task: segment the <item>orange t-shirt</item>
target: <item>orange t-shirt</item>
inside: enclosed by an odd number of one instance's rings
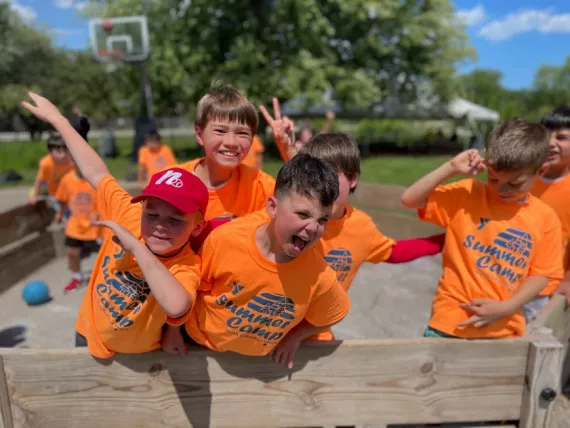
[[[100,358],[110,358],[116,353],[141,353],[159,349],[163,324],[181,325],[187,320],[189,313],[177,319],[170,318],[158,303],[145,280],[141,270],[133,256],[121,250],[119,246],[112,241],[110,232],[106,238],[99,252],[90,281],[82,302],[76,326],[77,331],[87,338],[89,353]],[[97,190],[97,209],[102,218],[120,224],[141,240],[141,210],[139,204],[130,204],[131,197],[111,175],[100,180]],[[186,245],[178,255],[168,258],[158,258],[180,282],[194,299],[199,282],[200,258]]]
[[[570,250],[569,246],[570,242],[570,174],[554,181],[547,181],[545,178],[537,177],[530,191],[532,194],[551,207],[555,212],[560,220],[562,228],[562,243],[564,254],[564,267],[565,271],[570,270]],[[555,291],[555,287],[551,287],[549,283],[548,289],[551,292]]]
[[[257,167],[257,155],[265,151],[264,147],[259,136],[255,135],[253,138],[251,147],[246,157],[242,160],[242,164],[250,167],[256,169]]]
[[[68,162],[61,164],[56,164],[50,153],[41,159],[39,163],[39,167],[37,175],[37,179],[44,183],[50,196],[55,196],[57,191],[58,186],[63,176],[73,169],[73,163],[70,159]]]
[[[153,175],[165,169],[168,165],[172,165],[176,163],[175,157],[170,147],[164,144],[163,143],[157,151],[151,151],[149,147],[143,146],[139,149],[138,160],[139,165],[145,166],[146,171],[147,183]]]
[[[214,189],[208,188],[209,199],[207,211],[205,215],[206,220],[225,218],[241,217],[248,214],[264,208],[267,200],[269,196],[273,195],[275,184],[275,180],[267,174],[261,171],[250,168],[241,163],[234,171],[229,181],[220,187]],[[190,161],[178,166],[192,173],[193,173],[197,165],[204,159],[202,158]]]
[[[379,263],[385,261],[390,257],[395,241],[385,236],[379,231],[371,218],[363,212],[348,205],[345,216],[336,220],[330,220],[323,236],[316,246],[322,253],[329,266],[336,272],[338,280],[345,290],[349,289],[359,268],[364,262]],[[313,336],[308,340],[334,340],[331,329],[327,329]]]
[[[525,320],[521,310],[510,316],[501,319],[486,327],[478,328],[471,326],[457,328],[457,324],[469,318],[473,313],[459,306],[476,298],[489,298],[501,301],[511,298],[528,276],[542,276],[558,281],[563,277],[560,222],[552,209],[529,193],[527,202],[519,204],[506,204],[488,190],[486,184],[477,180],[467,179],[447,185],[437,187],[429,197],[426,208],[419,211],[419,217],[447,229],[445,244],[442,252],[443,270],[432,305],[432,313],[428,326],[448,334],[463,338],[495,338],[521,336],[525,333]]]
[[[304,319],[317,327],[336,323],[346,316],[350,307],[350,300],[331,269],[327,266],[321,255],[314,247],[287,263],[277,264],[264,257],[258,248],[255,238],[256,230],[268,220],[253,215],[240,221],[231,222],[214,230],[204,242],[202,254],[202,281],[196,302],[186,326],[188,333],[196,342],[216,351],[231,351],[248,355],[266,355],[295,326]]]
[[[55,198],[67,204],[71,212],[65,228],[65,235],[71,238],[84,241],[92,241],[98,239],[100,232],[99,227],[91,225],[96,213],[96,192],[86,179],[78,177],[75,171],[71,171],[64,176],[61,180]]]

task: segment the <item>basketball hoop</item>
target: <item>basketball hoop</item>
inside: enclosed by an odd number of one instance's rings
[[[105,65],[105,69],[109,72],[115,71],[124,60],[126,55],[122,50],[116,49],[101,49],[97,51],[97,56],[100,62],[101,62]]]

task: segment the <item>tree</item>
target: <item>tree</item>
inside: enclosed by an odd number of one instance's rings
[[[6,3],[0,3],[0,112],[11,117],[19,116],[29,131],[32,139],[40,138],[42,132],[49,128],[46,124],[19,108],[20,101],[25,98],[27,91],[34,90],[49,98],[64,111],[71,111],[72,107],[78,105],[90,116],[96,119],[104,119],[119,114],[118,102],[121,97],[119,90],[120,84],[117,77],[107,73],[102,65],[95,63],[90,54],[83,52],[70,52],[56,48],[47,34],[24,23],[16,14],[9,10]]]
[[[265,103],[274,95],[283,101],[302,94],[309,105],[320,101],[327,90],[334,89],[334,97],[345,106],[368,106],[390,96],[397,96],[401,99],[413,99],[419,86],[431,85],[442,99],[450,97],[455,91],[453,80],[455,64],[473,55],[462,27],[458,26],[450,0],[191,0],[151,0],[145,13],[149,18],[152,52],[152,59],[149,65],[155,108],[159,114],[182,102],[193,106],[215,78],[226,80],[245,92],[252,101]],[[102,9],[100,0],[92,0],[87,12],[92,16],[124,16],[142,13],[140,0],[118,0],[107,2]],[[131,79],[139,78],[131,71]]]

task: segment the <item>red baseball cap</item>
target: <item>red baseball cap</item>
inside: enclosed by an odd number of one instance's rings
[[[169,203],[188,215],[199,210],[205,216],[209,197],[208,191],[204,183],[197,177],[193,174],[181,168],[174,167],[160,172],[153,175],[149,183],[140,195],[132,199],[130,203],[137,203],[149,197],[156,197]]]

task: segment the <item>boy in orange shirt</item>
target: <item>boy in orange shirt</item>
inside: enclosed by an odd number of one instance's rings
[[[205,215],[205,220],[240,217],[264,208],[268,197],[273,194],[275,180],[267,174],[242,164],[251,147],[258,125],[258,118],[254,106],[237,90],[228,86],[215,86],[198,102],[195,126],[196,139],[205,151],[205,156],[180,165],[180,167],[192,173],[202,180],[208,189],[209,195],[208,210]]]
[[[166,166],[176,164],[176,159],[170,147],[162,143],[160,135],[157,130],[151,130],[146,134],[144,145],[139,149],[138,160],[138,181],[140,186],[143,187],[149,183],[152,176],[158,172],[164,170]]]
[[[435,223],[447,229],[445,245],[442,253],[443,270],[432,305],[432,313],[424,337],[494,338],[523,336],[526,322],[520,308],[537,296],[547,285],[549,281],[558,281],[563,277],[560,221],[552,209],[528,192],[536,176],[544,172],[549,149],[549,132],[544,126],[514,118],[498,125],[488,137],[486,160],[482,159],[476,150],[467,150],[422,178],[403,192],[402,203],[407,207],[417,209],[421,219]],[[471,178],[444,185],[444,181],[458,174],[475,175],[488,169],[487,184]]]
[[[90,251],[97,247],[96,241],[99,236],[99,228],[93,224],[97,221],[96,198],[96,191],[81,174],[79,170],[74,169],[63,177],[58,187],[56,198],[60,205],[59,210],[55,218],[56,223],[61,223],[68,206],[71,212],[65,228],[65,244],[69,267],[72,274],[72,280],[64,287],[64,292],[74,291],[83,283],[83,275],[81,271],[81,260],[82,250]]]
[[[356,141],[348,135],[342,133],[318,134],[307,142],[299,152],[301,154],[305,153],[327,162],[334,167],[339,177],[339,196],[334,204],[332,215],[322,238],[317,244],[327,262],[336,272],[338,280],[347,292],[363,262],[378,263],[400,263],[412,261],[418,258],[439,253],[443,245],[444,235],[438,235],[430,237],[394,241],[380,232],[373,221],[368,215],[349,204],[349,195],[356,189],[360,176],[360,153]],[[311,340],[334,340],[332,330],[328,329],[309,339]]]
[[[108,235],[101,248],[78,316],[76,342],[78,346],[87,345],[90,353],[98,358],[110,358],[116,353],[140,353],[158,349],[164,323],[179,325],[185,322],[193,305],[199,283],[200,261],[188,244],[191,234],[199,234],[203,226],[203,213],[207,210],[208,198],[207,190],[200,180],[180,168],[174,168],[154,175],[150,183],[137,198],[131,198],[109,173],[103,161],[98,155],[49,101],[35,93],[29,93],[35,105],[23,101],[23,106],[39,118],[53,125],[61,134],[85,179],[97,190],[97,211],[106,221],[98,223],[111,229],[116,236]]]
[[[350,305],[348,296],[314,244],[321,238],[332,212],[333,204],[338,195],[338,176],[329,164],[307,155],[299,155],[285,164],[278,173],[274,195],[267,199],[266,207],[269,218],[255,214],[229,223],[214,230],[204,243],[202,253],[202,281],[195,307],[185,327],[186,332],[193,341],[216,351],[230,351],[253,356],[272,355],[276,363],[286,363],[292,368],[295,352],[301,341],[342,320],[348,312]],[[186,351],[180,330],[168,326],[165,335],[163,347],[167,352]]]
[[[570,107],[561,106],[549,112],[542,118],[541,123],[551,132],[550,139],[550,149],[547,161],[548,168],[544,174],[536,178],[530,192],[551,207],[556,213],[561,221],[565,277],[560,283],[556,292],[564,294],[570,306],[570,199]],[[542,294],[548,296],[554,290],[550,285]]]
[[[39,167],[32,191],[30,192],[29,201],[31,204],[35,204],[44,187],[46,190],[55,211],[57,212],[59,208],[55,200],[55,197],[59,183],[63,176],[73,169],[73,164],[66,147],[60,135],[55,134],[49,137],[47,141],[48,154],[39,161]]]

